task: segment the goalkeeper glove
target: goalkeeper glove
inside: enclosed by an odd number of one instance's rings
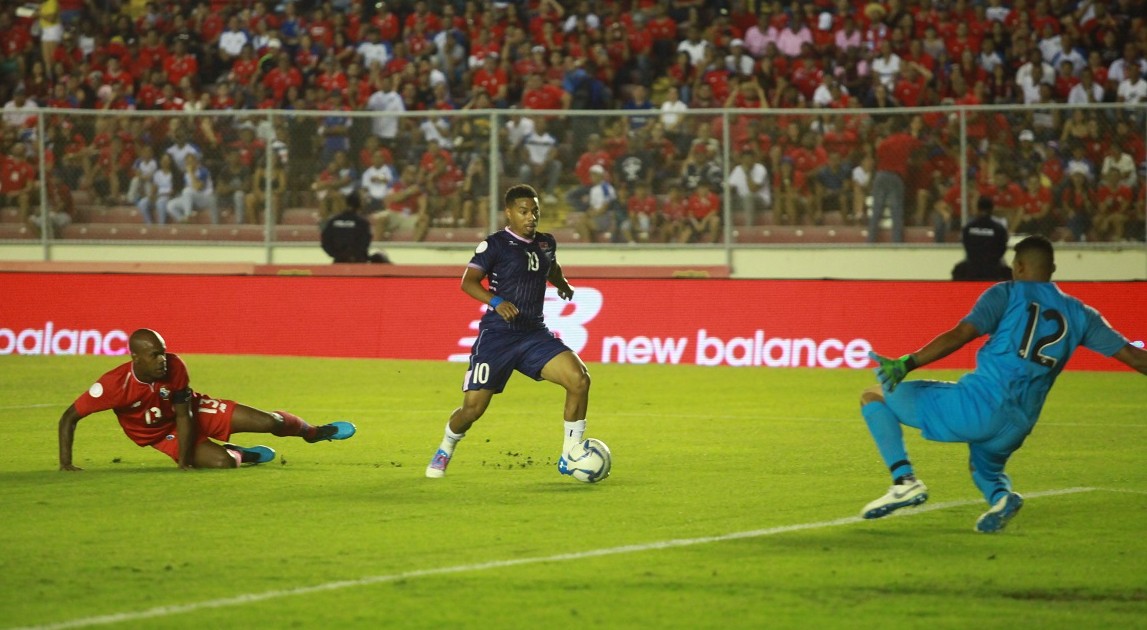
[[[898,359],[894,359],[882,356],[870,351],[868,356],[878,364],[874,370],[883,388],[889,392],[893,391],[909,372],[918,367],[915,358],[912,354],[905,355]]]

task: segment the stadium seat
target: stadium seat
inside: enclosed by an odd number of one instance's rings
[[[133,223],[144,224],[143,218],[138,208],[134,206],[125,205],[123,206],[97,206],[89,207],[85,214],[85,221],[91,223],[106,223],[129,224]]]
[[[4,240],[31,239],[38,238],[38,234],[30,226],[18,223],[5,222],[0,224],[0,240]]]
[[[4,208],[0,208],[0,223],[10,223],[21,224],[22,222],[20,218],[18,208],[12,207],[6,207]]]
[[[296,225],[313,226],[318,225],[320,218],[319,209],[307,207],[293,207],[284,210],[280,221],[281,225]]]
[[[319,230],[314,226],[277,226],[274,228],[273,239],[277,242],[318,242],[320,235]]]

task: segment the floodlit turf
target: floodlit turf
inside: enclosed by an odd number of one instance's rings
[[[422,477],[449,411],[460,401],[461,365],[429,362],[185,356],[197,390],[265,409],[288,409],[314,422],[352,419],[360,432],[350,441],[308,445],[299,439],[236,435],[234,442],[274,446],[282,460],[237,471],[180,471],[160,453],[130,444],[110,412],[86,418],[77,431],[76,473],[57,472],[56,424],[62,410],[116,359],[97,357],[0,357],[0,425],[6,430],[0,467],[0,628],[23,626],[158,628],[263,627],[363,628],[728,627],[1126,628],[1147,626],[1147,381],[1137,374],[1063,374],[1035,431],[1008,469],[1028,504],[1004,533],[988,537],[971,531],[984,506],[968,477],[964,446],[928,443],[909,433],[908,449],[933,496],[923,509],[869,523],[856,518],[862,505],[884,492],[889,482],[857,411],[858,392],[874,380],[863,371],[594,365],[588,435],[605,440],[614,455],[613,475],[600,485],[583,485],[556,473],[563,391],[518,375],[463,442],[444,480]]]

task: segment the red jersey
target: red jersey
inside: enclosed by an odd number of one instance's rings
[[[702,219],[715,212],[719,212],[721,208],[721,200],[719,196],[707,189],[701,189],[690,196],[687,203],[687,209],[690,215],[698,219]]]
[[[663,216],[672,221],[677,221],[686,218],[688,210],[688,200],[684,198],[674,199],[670,196],[661,209]]]
[[[397,40],[401,31],[401,26],[397,14],[392,13],[388,13],[384,16],[380,15],[375,15],[371,20],[371,25],[379,30],[380,37],[380,41],[393,42]]]
[[[36,170],[27,160],[17,160],[4,156],[0,156],[0,192],[7,194],[12,194],[18,191],[22,191],[36,180]]]
[[[472,86],[483,89],[492,99],[498,97],[503,88],[508,85],[508,80],[504,71],[499,67],[495,67],[494,72],[489,72],[486,68],[482,67],[473,73],[472,78]]]
[[[248,59],[238,58],[233,63],[231,71],[232,79],[237,83],[244,86],[249,85],[252,79],[258,72],[258,60],[253,58]]]
[[[1105,183],[1099,186],[1096,195],[1098,203],[1102,209],[1110,203],[1112,211],[1124,212],[1131,207],[1134,196],[1131,188],[1121,183],[1112,188]]]
[[[168,57],[163,64],[167,79],[169,83],[176,86],[180,85],[182,78],[186,76],[193,76],[198,74],[198,62],[195,56],[191,54],[185,54],[178,57],[174,55]]]
[[[167,376],[152,383],[144,383],[134,376],[131,361],[105,373],[84,393],[79,396],[74,403],[77,412],[83,416],[110,409],[114,411],[125,434],[139,446],[146,446],[159,442],[175,430],[175,417],[172,393],[189,388],[189,376],[185,363],[175,353],[167,353]]]
[[[663,16],[651,20],[647,23],[646,28],[654,41],[675,41],[677,36],[677,23],[671,17]]]
[[[612,170],[613,160],[609,153],[603,150],[585,152],[580,156],[575,166],[575,173],[580,183],[584,186],[589,186],[593,183],[589,172],[592,167],[596,165],[602,166],[608,174]]]
[[[454,166],[450,165],[434,180],[435,190],[439,196],[448,196],[461,189],[465,177],[461,170]]]
[[[657,213],[658,207],[658,202],[656,197],[652,195],[647,195],[640,197],[635,195],[628,200],[627,205],[627,211],[631,213],[640,214],[652,217]]]
[[[1030,216],[1034,216],[1042,213],[1045,209],[1050,207],[1052,197],[1050,188],[1041,186],[1035,194],[1025,190],[1020,200],[1020,206],[1022,207],[1024,215]]]
[[[877,170],[889,171],[897,174],[902,178],[907,178],[908,162],[912,152],[925,146],[920,140],[905,132],[898,132],[890,135],[877,144],[875,154]]]

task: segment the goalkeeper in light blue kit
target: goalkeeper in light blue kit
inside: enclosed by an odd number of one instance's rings
[[[928,488],[917,478],[908,459],[900,424],[917,428],[928,441],[968,443],[972,478],[991,508],[976,521],[975,530],[986,533],[1001,531],[1023,506],[1023,497],[1014,491],[1004,469],[1009,457],[1021,446],[1035,424],[1051,387],[1075,349],[1081,345],[1123,363],[1147,375],[1147,352],[1131,344],[1094,309],[1062,291],[1050,280],[1055,269],[1052,243],[1040,236],[1031,236],[1016,244],[1013,265],[1014,281],[997,283],[982,294],[967,317],[914,353],[895,360],[871,353],[881,385],[866,389],[861,396],[861,412],[894,481],[888,493],[865,506],[861,515],[868,520],[883,517],[901,508],[919,505],[928,500]],[[909,371],[943,358],[984,334],[991,336],[977,354],[977,368],[955,383],[924,380],[901,382]]]

